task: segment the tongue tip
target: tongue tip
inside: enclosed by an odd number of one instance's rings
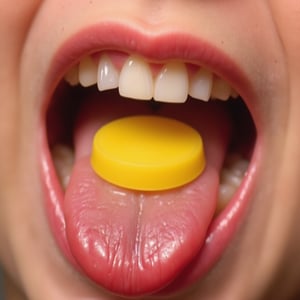
[[[133,279],[127,277],[121,272],[122,274],[115,273],[111,276],[103,276],[102,271],[100,275],[98,272],[94,273],[87,273],[86,271],[86,275],[94,282],[109,292],[113,294],[118,295],[124,297],[140,297],[157,293],[163,289],[175,279],[176,274],[173,274],[173,278],[167,279],[163,278],[159,278],[151,272],[145,276],[140,274],[140,275]]]
[[[180,260],[181,262],[180,266],[174,266],[174,261],[179,261],[179,259],[171,259],[163,265],[158,263],[147,269],[143,269],[135,264],[125,264],[122,262],[123,266],[117,266],[118,262],[112,263],[98,257],[93,259],[90,253],[87,258],[84,254],[78,252],[73,254],[77,263],[83,274],[93,282],[110,293],[124,297],[141,297],[154,294],[159,293],[166,288],[184,271],[186,266],[193,260],[194,256],[193,256],[187,261]],[[73,245],[72,250],[76,249]]]

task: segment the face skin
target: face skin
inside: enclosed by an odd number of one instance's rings
[[[104,22],[125,24],[144,35],[157,36],[165,32],[182,32],[212,45],[234,61],[251,83],[256,100],[255,107],[258,147],[253,184],[248,208],[234,237],[224,252],[219,263],[215,264],[208,275],[197,281],[193,287],[165,297],[168,299],[289,299],[296,299],[300,277],[300,244],[298,220],[300,209],[300,191],[299,184],[300,166],[297,162],[300,154],[299,129],[300,61],[299,57],[300,41],[300,3],[296,0],[279,0],[173,1],[118,1],[50,0],[38,1],[32,0],[12,2],[5,0],[0,0],[0,102],[0,138],[2,142],[0,156],[0,260],[5,271],[7,288],[7,299],[79,299],[116,300],[123,297],[115,296],[94,284],[72,266],[64,256],[53,236],[45,211],[45,198],[40,169],[40,118],[46,92],[44,89],[50,67],[58,50],[70,39],[79,32],[94,25],[101,27]]]

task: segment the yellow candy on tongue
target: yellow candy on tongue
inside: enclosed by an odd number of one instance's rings
[[[115,185],[125,188],[142,191],[158,191],[170,189],[184,185],[196,179],[202,172],[205,166],[205,158],[202,139],[199,133],[189,125],[174,119],[158,116],[138,115],[118,119],[106,124],[98,130],[94,137],[91,158],[91,164],[94,171],[103,179]]]

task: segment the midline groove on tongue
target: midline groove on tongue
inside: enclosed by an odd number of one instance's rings
[[[125,114],[134,114],[145,113],[145,106],[137,103],[115,110],[123,100],[116,100],[112,106],[110,101],[84,101],[89,103],[86,107],[82,107],[83,112],[77,123],[75,134],[75,147],[76,157],[69,185],[67,188],[64,203],[67,236],[71,251],[78,264],[85,274],[100,285],[115,293],[126,295],[141,295],[151,293],[164,287],[173,280],[199,252],[205,239],[206,231],[214,214],[217,198],[220,171],[225,155],[230,133],[230,123],[224,110],[215,105],[203,107],[199,104],[192,103],[180,108],[166,105],[159,113],[166,116],[177,118],[185,122],[191,122],[193,127],[200,131],[204,141],[207,159],[207,167],[203,175],[192,183],[182,188],[161,193],[140,193],[121,189],[107,183],[94,174],[89,163],[89,151],[86,145],[91,143],[91,138],[100,125],[112,119],[120,117]]]

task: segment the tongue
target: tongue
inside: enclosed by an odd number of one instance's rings
[[[89,103],[82,108],[75,132],[75,140],[76,158],[69,185],[66,192],[64,204],[67,237],[71,251],[80,268],[87,276],[98,284],[114,293],[133,296],[149,294],[164,288],[177,277],[180,273],[199,253],[205,240],[206,232],[214,214],[218,194],[219,172],[223,162],[229,138],[230,124],[226,112],[216,104],[206,104],[190,101],[186,105],[163,104],[155,113],[176,118],[190,124],[200,132],[204,141],[207,164],[204,173],[195,181],[183,187],[163,192],[139,192],[127,190],[111,185],[97,176],[90,167],[89,156],[91,149],[93,135],[100,126],[109,121],[126,115],[153,114],[153,107],[145,102],[121,100],[114,97],[108,100],[90,99]]]

